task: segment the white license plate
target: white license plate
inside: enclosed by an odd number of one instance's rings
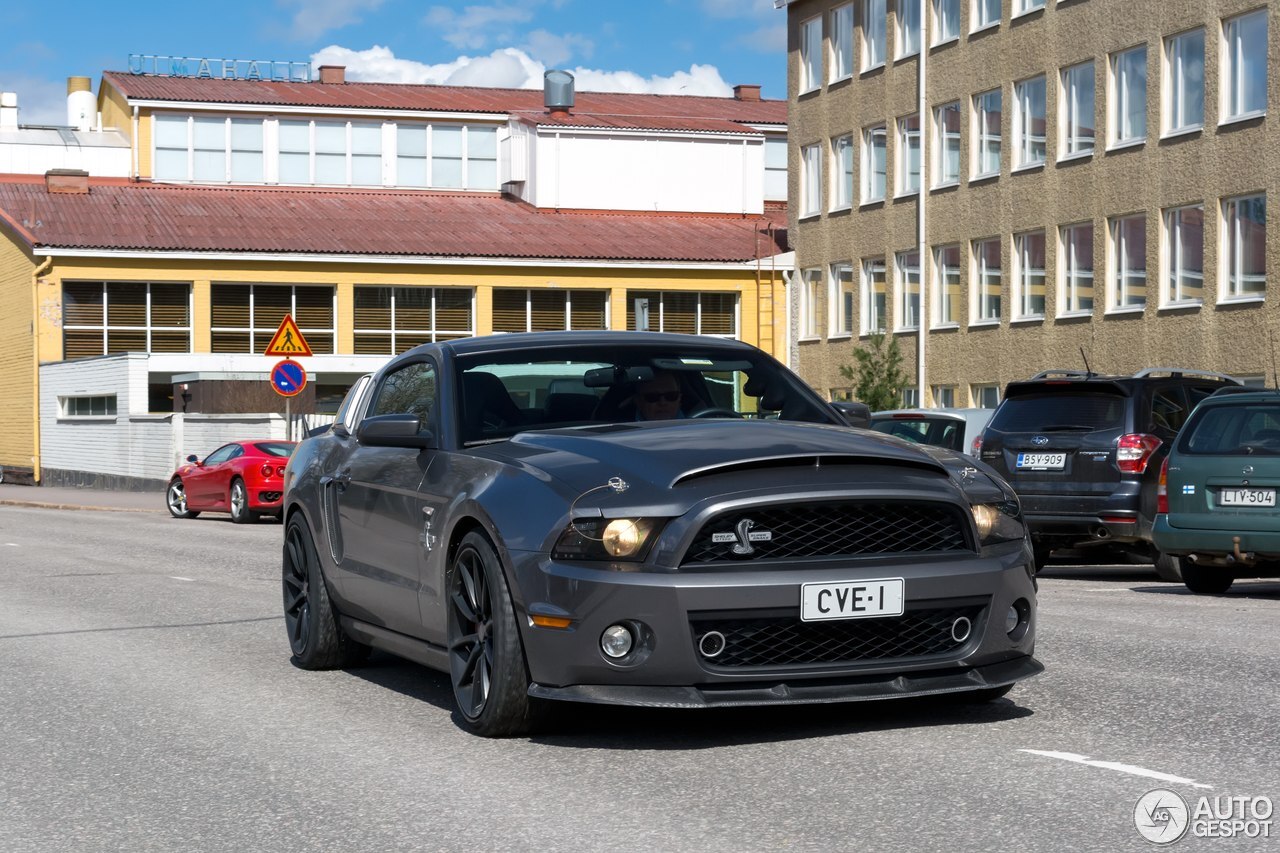
[[[1224,488],[1219,491],[1218,504],[1224,506],[1245,506],[1276,507],[1276,490],[1271,488]]]
[[[801,617],[803,621],[817,621],[889,616],[901,616],[904,612],[904,580],[900,578],[891,578],[828,583],[802,584],[802,606]]]
[[[1045,453],[1023,452],[1017,455],[1016,462],[1016,469],[1047,470],[1062,470],[1065,466],[1066,453]]]

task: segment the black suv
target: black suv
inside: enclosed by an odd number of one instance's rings
[[[1159,471],[1173,439],[1195,405],[1218,389],[1241,384],[1227,375],[1177,368],[1149,368],[1130,376],[1103,376],[1084,371],[1052,370],[1008,385],[1002,401],[983,434],[980,459],[998,470],[1018,492],[1035,551],[1037,568],[1042,567],[1054,548],[1108,547],[1155,560],[1156,571],[1163,580],[1181,581],[1177,560],[1162,555],[1151,545]]]

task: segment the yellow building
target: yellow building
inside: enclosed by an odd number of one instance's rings
[[[275,360],[262,354],[286,313],[295,319],[314,355],[300,358],[311,378],[293,411],[330,411],[353,379],[413,345],[435,340],[508,331],[635,328],[736,337],[783,358],[787,328],[784,283],[792,268],[786,251],[785,102],[760,100],[758,87],[738,87],[733,98],[575,93],[561,76],[544,92],[344,82],[342,68],[324,68],[315,82],[105,72],[97,97],[98,126],[120,130],[130,141],[132,162],[127,176],[102,177],[75,170],[0,176],[0,439],[0,467],[11,478],[73,483],[106,471],[124,485],[151,486],[171,459],[130,466],[139,449],[112,447],[110,464],[100,464],[71,427],[181,412],[257,412],[275,403],[264,379]],[[113,373],[106,355],[130,353],[128,373]]]

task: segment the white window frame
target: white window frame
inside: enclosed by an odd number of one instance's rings
[[[1265,298],[1266,290],[1265,258],[1266,254],[1266,193],[1251,193],[1223,199],[1220,208],[1220,265],[1221,273],[1219,302],[1238,302],[1259,301]],[[1240,260],[1245,252],[1245,248],[1241,219],[1238,213],[1240,204],[1260,199],[1263,203],[1263,248],[1262,252],[1264,267],[1260,286],[1246,290],[1244,280],[1245,274],[1240,268]]]
[[[192,351],[194,299],[191,282],[175,281],[93,280],[67,279],[63,284],[80,286],[99,285],[100,301],[102,319],[100,323],[80,324],[70,322],[64,310],[62,332],[92,332],[101,334],[101,354],[108,354],[112,352],[110,344],[112,332],[145,332],[146,341],[145,352],[153,352],[153,335],[181,333],[187,337],[187,353]],[[144,321],[143,325],[130,325],[112,321],[111,285],[145,286]],[[156,323],[153,305],[153,289],[154,285],[181,287],[186,288],[186,324],[181,326],[169,326]],[[167,354],[169,350],[161,350],[159,354]]]
[[[1197,306],[1203,304],[1205,281],[1204,261],[1205,257],[1205,207],[1202,203],[1167,208],[1162,211],[1161,284],[1161,307]],[[1197,277],[1193,272],[1185,268],[1184,213],[1192,210],[1198,210],[1200,214],[1200,248],[1201,268],[1198,275],[1199,287],[1189,286],[1183,282],[1194,281]],[[1187,296],[1187,291],[1199,291],[1200,296]]]
[[[822,16],[818,15],[800,22],[799,77],[799,92],[803,94],[820,88],[822,77],[822,59],[823,37]]]
[[[1062,226],[1058,230],[1058,274],[1057,279],[1059,298],[1058,317],[1091,315],[1096,298],[1094,252],[1095,228],[1091,219]],[[1089,229],[1088,257],[1077,255],[1072,235],[1084,229]],[[1083,266],[1086,261],[1089,267]]]
[[[915,386],[907,386],[902,389],[902,408],[920,408],[918,388]]]
[[[787,200],[788,166],[788,145],[785,137],[777,136],[766,136],[764,143],[764,200]]]
[[[884,334],[887,329],[886,318],[888,304],[888,273],[885,257],[863,258],[860,265],[860,335]],[[877,265],[879,272],[879,293],[877,294],[875,276]]]
[[[961,163],[963,124],[960,101],[954,101],[934,108],[934,117],[933,150],[932,154],[933,168],[932,187],[936,189],[958,185],[962,171]],[[954,148],[954,173],[946,171],[948,162],[948,148]],[[954,131],[948,133],[946,112],[953,111]]]
[[[271,183],[269,167],[270,159],[267,149],[267,120],[248,116],[159,113],[154,116],[151,149],[153,179],[160,182],[173,182],[207,184],[229,183],[259,185]],[[198,152],[203,150],[218,151],[222,160],[221,177],[197,177],[196,160]],[[221,140],[216,149],[197,148],[196,122],[211,126],[221,123]],[[253,180],[237,174],[235,162],[239,153],[258,157],[260,178]],[[165,151],[173,152],[184,161],[185,167],[181,176],[159,173],[159,164]],[[259,148],[236,148],[234,127],[257,128]],[[164,135],[160,130],[162,126],[181,127],[185,138],[182,146],[160,144]]]
[[[970,11],[970,18],[971,22],[970,33],[975,33],[1000,26],[1003,10],[1003,0],[972,0]],[[994,8],[995,16],[991,18],[990,14],[992,4]]]
[[[852,337],[854,330],[854,325],[857,320],[857,305],[856,295],[857,283],[854,279],[853,264],[848,261],[835,262],[829,266],[828,293],[828,338]]]
[[[972,262],[970,280],[971,302],[970,325],[998,325],[1001,319],[1003,304],[1004,267],[1001,237],[992,237],[971,240]],[[995,243],[1000,265],[996,270],[996,300],[994,314],[987,309],[986,288],[991,276],[991,269],[987,264],[983,248],[991,243]]]
[[[1147,218],[1145,213],[1136,213],[1109,218],[1108,223],[1109,247],[1109,258],[1107,282],[1108,300],[1107,304],[1109,312],[1140,311],[1145,309],[1148,277],[1146,227]],[[1127,226],[1136,222],[1141,223],[1142,243],[1142,270],[1130,269],[1125,265],[1129,252]]]
[[[403,351],[397,344],[397,336],[408,336],[414,339],[423,338],[430,342],[473,336],[475,332],[475,290],[468,287],[470,306],[468,315],[470,329],[440,329],[437,317],[437,302],[440,292],[456,288],[423,287],[401,284],[376,284],[356,283],[353,287],[353,340],[362,335],[377,335],[389,337],[391,354],[397,354]],[[354,327],[354,294],[363,289],[389,290],[389,326],[385,328]],[[430,328],[412,329],[398,327],[396,317],[398,309],[397,292],[403,290],[430,292]],[[608,315],[609,301],[606,297],[605,302],[606,319]]]
[[[1059,77],[1059,98],[1058,115],[1059,137],[1058,161],[1090,157],[1095,150],[1097,133],[1095,86],[1096,79],[1094,61],[1089,61],[1062,68]]]
[[[887,125],[882,123],[862,129],[862,138],[860,200],[862,204],[874,203],[884,201],[887,193],[888,162]],[[876,162],[876,148],[880,151],[879,163]],[[876,144],[877,134],[881,144]]]
[[[920,8],[920,0],[896,0],[895,15],[895,60],[899,61],[918,54],[920,50],[922,39],[922,23],[919,18]]]
[[[1045,165],[1047,158],[1047,81],[1043,74],[1014,83],[1013,145],[1014,153],[1013,170],[1018,170],[1038,168]],[[1035,119],[1029,109],[1031,105],[1028,96],[1032,94],[1033,87],[1040,90],[1040,119],[1045,125],[1045,135],[1040,137],[1031,136],[1026,127],[1027,122]],[[1043,149],[1038,158],[1033,159],[1027,155],[1036,139],[1039,139]]]
[[[831,30],[830,34],[831,50],[831,69],[828,81],[835,82],[852,77],[854,70],[854,3],[847,3],[833,9],[831,13]]]
[[[1046,0],[1012,0],[1012,11],[1011,18],[1017,18],[1044,9],[1046,5]]]
[[[1043,266],[1038,269],[1041,304],[1040,311],[1031,310],[1032,291],[1036,270],[1028,265],[1027,260],[1029,253],[1027,242],[1029,238],[1038,237],[1041,241],[1042,262],[1047,266],[1048,254],[1048,238],[1044,230],[1039,229],[1018,233],[1013,236],[1013,275],[1011,281],[1012,302],[1011,313],[1012,321],[1040,321],[1044,319],[1048,303],[1045,291],[1047,287],[1047,270]]]
[[[1142,144],[1147,139],[1147,46],[1143,44],[1110,54],[1109,58],[1108,127],[1108,148]],[[1141,81],[1133,80],[1127,59],[1140,54]],[[1140,130],[1129,125],[1130,115],[1140,116],[1142,124]],[[1140,106],[1136,109],[1130,108],[1137,105],[1140,99]]]
[[[1202,27],[1165,37],[1163,41],[1162,132],[1164,136],[1195,132],[1204,128],[1204,100],[1205,31]],[[1184,59],[1189,39],[1198,37],[1201,47],[1199,55],[1201,72],[1200,87],[1200,116],[1192,121],[1187,118],[1188,106],[1185,95],[1189,90],[1187,80],[1186,63]]]
[[[58,420],[64,420],[72,419],[115,420],[118,415],[118,394],[100,394],[98,395],[71,395],[58,397]]]
[[[887,58],[887,0],[862,0],[862,57],[860,69],[864,73],[885,66]]]
[[[897,119],[896,147],[894,168],[895,176],[895,196],[915,195],[920,191],[922,182],[921,169],[922,158],[921,139],[921,117],[917,112]],[[915,156],[914,169],[909,165],[913,147]],[[907,126],[913,119],[916,125],[914,131]]]
[[[915,331],[920,328],[921,260],[918,249],[913,248],[894,254],[894,282],[895,332]],[[914,269],[915,281],[913,285],[910,281],[912,270],[908,260],[914,255],[916,259]]]
[[[971,403],[973,407],[994,409],[999,405],[1000,399],[1000,386],[995,383],[976,383],[970,385],[970,393]],[[989,392],[996,398],[992,401],[992,405],[985,405],[985,398]]]
[[[854,142],[852,134],[846,134],[832,139],[833,183],[831,210],[842,210],[852,208],[855,189],[854,162]]]
[[[963,298],[963,278],[962,274],[963,252],[961,245],[957,243],[933,247],[933,268],[931,277],[931,302],[932,324],[934,328],[955,328],[959,326],[960,314]],[[954,275],[956,292],[954,298],[948,298],[948,283],[947,278],[949,274]],[[947,263],[944,254],[954,252],[954,264]]]
[[[994,178],[1000,176],[1002,161],[1002,152],[1003,91],[998,88],[975,94],[971,100],[973,120],[973,143],[971,150],[972,179]],[[991,113],[987,110],[988,98],[994,95],[999,110],[999,126],[994,137],[994,147],[991,141],[993,137],[986,131],[987,117]],[[997,165],[994,171],[983,169],[988,154],[993,146]]]
[[[960,30],[961,0],[933,0],[930,5],[933,22],[931,29],[931,46],[937,46],[959,40]],[[951,23],[951,30],[947,31],[946,24]]]
[[[938,408],[954,408],[956,395],[958,388],[954,385],[933,385],[931,388],[931,395],[933,399],[934,406]]]
[[[312,347],[318,352],[336,353],[336,327],[338,323],[337,287],[331,284],[313,283],[286,284],[275,282],[247,282],[215,280],[210,287],[215,288],[223,286],[249,286],[249,322],[247,326],[210,326],[210,334],[222,332],[236,334],[247,334],[249,338],[249,353],[257,353],[256,344],[261,340],[264,348],[269,344],[278,327],[273,321],[265,326],[257,324],[257,302],[260,288],[270,288],[285,287],[289,288],[290,299],[288,315],[294,318],[298,318],[297,287],[327,288],[330,292],[330,313],[333,325],[326,327],[299,324],[300,330],[309,343],[324,340],[324,345]],[[209,301],[212,307],[212,291]]]
[[[1220,63],[1220,124],[1260,117],[1267,115],[1269,80],[1269,32],[1267,7],[1222,20],[1221,32]],[[1245,44],[1243,34],[1256,35],[1261,34],[1263,79],[1261,87],[1263,96],[1261,107],[1242,105],[1245,58],[1244,54]]]
[[[817,143],[801,146],[801,201],[799,215],[801,219],[817,216],[821,211],[822,163],[821,145]]]
[[[816,267],[801,270],[800,309],[800,324],[799,333],[801,340],[819,339],[820,335],[818,322],[819,296],[822,280],[822,270]]]

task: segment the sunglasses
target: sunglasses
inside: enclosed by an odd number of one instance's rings
[[[671,402],[675,402],[679,400],[681,395],[679,391],[670,391],[668,392],[648,392],[640,395],[645,402],[652,404],[660,401]]]

